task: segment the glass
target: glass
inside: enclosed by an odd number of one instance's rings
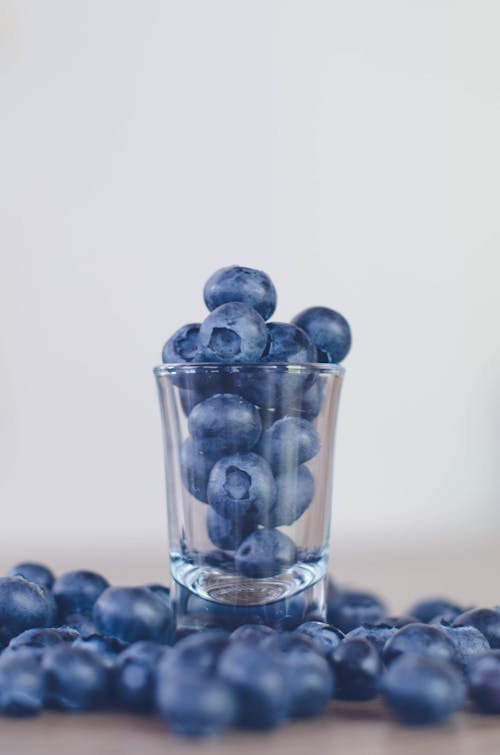
[[[324,620],[332,496],[334,439],[343,369],[339,365],[243,364],[191,364],[161,365],[155,368],[163,424],[169,549],[173,593],[179,629],[223,625],[231,629],[245,623],[263,623],[288,629],[309,618]]]

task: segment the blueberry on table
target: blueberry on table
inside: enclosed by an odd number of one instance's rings
[[[259,444],[259,449],[262,454],[269,462],[274,473],[278,474],[292,470],[311,459],[318,453],[320,446],[320,441],[318,433],[312,424],[304,418],[288,416],[274,422],[263,434]]]
[[[187,363],[197,361],[198,351],[198,339],[200,327],[200,323],[190,323],[179,328],[166,342],[162,351],[162,362],[166,364]]]
[[[193,633],[179,640],[162,662],[160,671],[163,676],[180,678],[189,673],[199,675],[211,675],[215,670],[219,657],[228,645],[229,633],[219,628],[217,629],[207,629],[203,631]]]
[[[292,470],[291,469],[276,476],[276,496],[275,503],[259,518],[259,522],[267,527],[274,527],[286,525],[290,525],[302,516],[313,500],[315,487],[313,476],[307,467],[301,466]]]
[[[340,644],[345,635],[338,629],[324,622],[318,621],[307,621],[299,626],[295,631],[296,634],[300,634],[306,636],[312,640],[316,649],[320,654],[325,655],[333,650]]]
[[[97,631],[91,618],[88,614],[72,613],[62,615],[60,622],[62,627],[76,630],[81,637],[87,637],[96,633]]]
[[[485,636],[492,649],[500,649],[500,610],[481,608],[479,609],[471,609],[459,615],[453,622],[453,626],[474,626]]]
[[[199,336],[201,361],[235,363],[254,363],[259,361],[266,347],[268,336],[265,322],[259,313],[249,305],[238,302],[228,302],[218,307],[211,312],[200,327]]]
[[[16,565],[10,569],[6,576],[15,576],[22,577],[27,580],[50,590],[54,582],[54,576],[51,570],[43,564],[32,562],[23,562]]]
[[[272,322],[267,324],[268,341],[264,352],[260,361],[264,363],[285,363],[296,364],[313,363],[317,361],[317,353],[316,348],[306,333],[300,328],[290,323]]]
[[[55,580],[52,590],[54,596],[61,615],[71,613],[89,613],[98,597],[109,585],[108,581],[103,577],[95,572],[84,570],[76,570],[64,573]]]
[[[263,457],[251,452],[231,455],[221,458],[213,467],[210,474],[207,489],[207,500],[211,507],[221,516],[239,521],[243,518],[256,518],[263,517],[273,504],[276,496],[276,484],[268,462]]]
[[[189,674],[184,677],[178,678],[159,677],[156,687],[156,709],[175,733],[182,735],[204,737],[213,737],[231,726],[236,722],[238,714],[238,698],[232,686],[217,678]]]
[[[189,492],[198,500],[204,503],[207,501],[207,484],[210,473],[215,463],[219,457],[210,453],[210,449],[206,449],[196,441],[191,438],[187,438],[181,446],[180,455],[180,464],[181,476],[183,483]]]
[[[235,550],[248,535],[256,529],[255,519],[243,517],[236,519],[228,519],[221,516],[213,509],[209,508],[207,512],[207,533],[213,544],[220,548],[228,550]]]
[[[337,364],[345,358],[351,348],[351,332],[347,320],[339,313],[326,307],[317,306],[304,310],[291,321],[305,332],[317,349],[319,362]]]
[[[130,643],[142,640],[150,640],[163,644],[169,644],[173,638],[175,630],[174,614],[171,605],[146,587],[110,587],[103,592],[94,605],[93,614],[93,619],[97,629],[101,634],[115,638],[125,643]]]
[[[20,577],[2,577],[0,581],[0,648],[8,644],[11,639],[27,629],[49,626],[53,618],[53,610],[45,589]]]
[[[339,699],[364,701],[372,699],[378,694],[380,679],[383,667],[379,654],[373,645],[365,639],[359,638],[346,639],[333,650],[328,657],[336,679],[336,694]]]
[[[475,657],[484,653],[490,650],[490,646],[484,635],[475,626],[461,626],[457,627],[442,623],[438,626],[453,643],[457,651],[462,668],[465,672],[470,663]]]
[[[413,623],[405,626],[398,630],[393,636],[388,639],[383,651],[383,659],[386,664],[390,664],[400,656],[409,653],[416,653],[434,658],[438,658],[459,665],[460,659],[456,647],[449,637],[438,627],[422,623]]]
[[[277,296],[275,288],[271,280],[267,274],[259,270],[238,266],[229,266],[216,271],[207,281],[204,288],[204,298],[207,308],[211,311],[223,304],[230,302],[242,302],[256,309],[265,320],[271,317],[276,307]]]
[[[366,623],[374,624],[383,619],[387,612],[384,604],[378,597],[370,593],[351,590],[338,590],[331,595],[327,595],[327,619],[329,623],[346,633]]]
[[[0,657],[0,713],[11,716],[26,716],[38,714],[43,707],[45,699],[45,676],[37,657],[21,653]]]
[[[242,542],[235,555],[235,564],[238,571],[245,576],[258,578],[277,575],[295,563],[297,553],[295,544],[288,536],[276,529],[263,528],[255,531]]]
[[[261,435],[262,426],[259,412],[255,406],[240,396],[233,394],[217,394],[203,401],[196,405],[189,416],[188,425],[191,436],[197,443],[199,447],[213,458],[217,458],[237,452],[244,452],[249,451],[255,446]]]
[[[171,593],[170,588],[161,584],[155,583],[145,585],[145,587],[155,593],[159,597],[163,600],[169,605],[171,605]]]
[[[156,680],[156,668],[165,653],[170,652],[170,648],[148,641],[140,641],[131,645],[118,656],[114,677],[114,691],[120,704],[128,709],[143,712],[148,712],[152,710],[154,705],[154,695]]]
[[[481,712],[491,714],[500,714],[500,651],[497,650],[488,652],[472,660],[468,670],[468,677],[469,693],[471,698],[476,706]]]
[[[239,699],[239,717],[238,722],[242,727],[256,729],[266,729],[274,727],[284,720],[289,710],[289,679],[284,666],[271,651],[252,645],[234,642],[220,656],[217,667],[217,675],[237,691]]]
[[[241,642],[245,644],[259,646],[266,641],[270,637],[276,634],[276,630],[264,624],[244,624],[233,631],[229,638],[231,642]]]
[[[63,710],[92,710],[104,707],[110,701],[110,676],[108,668],[98,655],[85,649],[64,644],[47,649],[42,659],[42,668],[45,673],[47,688],[47,703],[52,707]]]
[[[419,621],[425,623],[430,623],[434,618],[445,614],[450,615],[454,614],[453,619],[464,611],[464,610],[454,603],[446,599],[440,598],[433,598],[420,601],[414,604],[408,612],[410,616],[415,617]]]
[[[397,627],[388,625],[384,621],[377,624],[364,624],[352,630],[346,634],[346,639],[362,639],[368,641],[376,650],[381,656],[384,648],[387,641],[398,631]]]
[[[84,649],[99,656],[100,662],[112,671],[115,668],[119,655],[128,645],[120,641],[113,637],[108,637],[96,634],[85,637],[79,637],[73,642],[73,646]]]
[[[73,643],[80,635],[76,630],[68,627],[61,627],[59,628],[33,628],[22,632],[11,640],[8,646],[8,651],[18,651],[25,648],[29,648],[39,650],[41,655],[46,648],[65,643]]]

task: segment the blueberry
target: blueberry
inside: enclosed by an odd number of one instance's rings
[[[231,633],[230,640],[232,642],[242,642],[251,645],[259,646],[270,637],[276,634],[276,630],[266,625],[260,624],[246,624],[239,627]]]
[[[154,701],[154,692],[156,680],[156,668],[165,653],[169,653],[170,649],[149,641],[140,641],[131,645],[118,656],[114,684],[114,688],[117,699],[123,706],[129,709],[142,712],[148,712],[153,709]]]
[[[259,361],[266,347],[268,336],[265,322],[258,312],[249,305],[238,302],[229,302],[219,306],[211,312],[202,324],[199,333],[199,342],[203,361],[212,362],[240,363],[254,363]]]
[[[446,599],[438,598],[431,598],[419,602],[412,606],[408,613],[419,621],[425,623],[429,623],[439,615],[454,613],[454,618],[464,611],[462,608]]]
[[[159,678],[156,689],[156,707],[160,714],[166,721],[171,729],[178,734],[191,736],[210,737],[220,733],[235,723],[238,715],[238,698],[230,685],[219,679],[193,675],[188,675],[182,678]]]
[[[210,473],[218,457],[211,454],[209,449],[205,450],[199,443],[191,438],[187,438],[182,445],[180,453],[180,463],[181,475],[183,483],[189,492],[200,501],[205,503],[207,500],[207,484]]]
[[[211,507],[220,515],[237,521],[243,518],[256,518],[263,517],[275,501],[276,493],[276,484],[268,463],[264,458],[251,452],[222,457],[214,466],[210,474],[207,489],[207,500]]]
[[[87,637],[96,633],[96,628],[91,618],[87,614],[72,613],[64,615],[61,621],[61,626],[76,630],[80,636]]]
[[[42,667],[46,676],[48,705],[63,710],[90,710],[102,708],[109,701],[110,693],[110,677],[109,672],[99,655],[79,647],[64,644],[47,649],[42,660]]]
[[[144,586],[153,592],[160,598],[165,601],[169,605],[171,605],[171,593],[170,588],[157,583],[149,584]]]
[[[313,642],[316,649],[320,654],[325,655],[335,649],[344,638],[344,634],[336,628],[326,623],[319,621],[307,621],[299,626],[294,632],[309,637]]]
[[[320,441],[318,433],[311,423],[303,418],[287,416],[274,422],[269,429],[265,431],[259,444],[259,450],[269,462],[272,469],[275,474],[285,473],[296,469],[296,467],[311,459],[318,453],[320,446]]]
[[[378,694],[379,684],[382,671],[382,664],[379,654],[373,645],[365,639],[358,638],[344,640],[330,653],[329,657],[337,684],[337,696],[342,699],[349,700],[370,700]]]
[[[275,288],[268,275],[261,271],[250,268],[238,266],[229,266],[216,271],[208,280],[204,288],[204,298],[207,308],[211,311],[223,304],[230,302],[242,302],[256,309],[265,320],[271,317],[276,307],[277,296]]]
[[[345,358],[351,348],[351,334],[349,325],[346,319],[339,313],[326,307],[317,306],[304,310],[291,321],[305,332],[317,349],[319,363],[339,363]]]
[[[483,609],[471,609],[459,615],[453,623],[453,626],[474,626],[485,636],[492,649],[500,649],[500,611],[493,609],[481,608]]]
[[[0,648],[6,645],[14,637],[26,629],[49,626],[53,618],[52,613],[52,608],[45,589],[20,577],[2,577],[0,581]]]
[[[240,573],[250,577],[266,577],[279,574],[296,562],[296,547],[293,541],[283,533],[275,529],[262,528],[254,532],[243,541],[235,555],[235,561],[236,567]]]
[[[278,725],[287,715],[289,708],[289,680],[283,664],[278,661],[271,651],[237,642],[229,645],[219,658],[217,669],[218,676],[236,689],[239,697],[239,724],[245,728],[266,729]]]
[[[162,663],[162,669],[168,675],[180,677],[184,674],[193,673],[197,675],[209,675],[214,672],[219,657],[228,644],[229,634],[221,628],[217,629],[209,629],[191,634],[178,641]]]
[[[41,564],[32,562],[22,562],[11,568],[7,574],[7,576],[15,576],[22,577],[27,580],[50,590],[54,582],[54,576],[51,570],[47,567]]]
[[[328,622],[345,633],[349,632],[353,629],[365,623],[373,624],[383,619],[386,613],[386,608],[382,601],[376,596],[368,593],[350,590],[337,590],[333,595],[328,596],[327,605],[327,612]]]
[[[97,629],[101,634],[113,637],[123,642],[130,643],[142,640],[152,640],[166,645],[172,640],[175,630],[173,608],[149,589],[144,587],[110,587],[105,590],[94,605],[93,618]]]
[[[390,664],[401,655],[408,653],[416,653],[459,664],[459,656],[454,644],[440,628],[422,623],[413,623],[405,626],[398,630],[393,636],[389,638],[384,648],[383,657],[386,664]]]
[[[202,450],[208,453],[210,457],[217,458],[237,452],[243,452],[250,451],[256,444],[259,439],[262,427],[259,413],[255,406],[241,397],[233,394],[217,394],[203,401],[196,405],[189,416],[188,425],[191,436]]]
[[[387,625],[383,622],[378,623],[380,624],[364,624],[352,630],[346,634],[346,639],[363,639],[371,643],[380,655],[382,654],[385,644],[398,630],[398,628],[393,626]]]
[[[128,645],[120,641],[115,638],[111,637],[102,636],[98,634],[94,634],[86,637],[79,637],[73,643],[73,647],[82,648],[99,656],[101,663],[111,670],[116,666],[118,656]]]
[[[197,360],[198,352],[198,339],[200,327],[200,323],[191,323],[181,327],[168,339],[163,348],[162,353],[162,362],[166,364],[189,363]]]
[[[267,324],[268,341],[263,355],[260,361],[266,363],[285,363],[296,364],[313,363],[317,361],[317,353],[316,348],[305,332],[295,325],[287,323],[275,322]]]
[[[308,468],[302,465],[294,470],[290,470],[276,476],[276,500],[269,510],[264,512],[258,522],[268,527],[274,527],[286,525],[290,525],[302,516],[311,503],[314,497],[314,479]]]
[[[0,660],[0,712],[5,715],[16,716],[27,716],[37,714],[43,708],[45,697],[45,679],[44,674],[36,657],[20,653],[16,655],[2,656]]]
[[[438,626],[441,630],[453,643],[457,651],[462,668],[465,672],[469,664],[476,656],[484,653],[490,650],[490,646],[484,635],[475,626],[465,626],[455,627],[443,622]]]
[[[207,512],[207,532],[210,539],[214,544],[220,548],[230,550],[236,549],[241,543],[256,527],[254,520],[243,517],[236,519],[227,519],[219,515],[210,507]]]
[[[53,593],[61,615],[71,613],[89,613],[98,597],[109,585],[106,579],[95,572],[82,570],[65,572],[55,580],[53,587]]]
[[[270,638],[264,643],[263,647],[270,650],[282,664],[285,674],[289,681],[288,694],[288,716],[304,718],[316,715],[321,711],[332,696],[334,691],[334,677],[327,661],[317,651],[314,641],[309,636],[293,633],[282,633]]]
[[[311,420],[317,417],[320,413],[324,397],[324,383],[318,378],[303,394],[301,397],[300,414],[306,419]]]
[[[8,646],[8,651],[18,651],[25,648],[30,648],[39,650],[41,655],[46,648],[64,643],[71,643],[79,637],[79,633],[74,629],[67,627],[62,627],[58,628],[35,628],[23,631],[11,640]]]
[[[495,650],[473,659],[468,670],[468,680],[470,697],[481,712],[491,714],[500,714],[500,651]]]

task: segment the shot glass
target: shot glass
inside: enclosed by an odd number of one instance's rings
[[[225,625],[229,630],[246,623],[263,623],[279,628],[291,628],[308,619],[324,620],[326,613],[325,594],[329,551],[335,430],[344,368],[335,364],[200,364],[162,364],[154,369],[159,393],[163,429],[170,570],[179,630]]]

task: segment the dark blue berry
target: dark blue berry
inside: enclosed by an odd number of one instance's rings
[[[295,563],[296,559],[296,547],[293,541],[283,533],[275,529],[262,528],[254,532],[243,541],[235,555],[236,568],[240,573],[250,577],[263,577],[272,576],[280,573]]]
[[[387,612],[384,604],[377,596],[368,593],[350,590],[339,590],[328,596],[327,605],[327,617],[329,623],[346,633],[363,624],[374,624],[382,620]]]
[[[471,609],[459,615],[453,622],[453,626],[474,626],[485,636],[492,649],[500,649],[500,611],[493,609],[482,608],[480,609]]]
[[[430,623],[435,617],[447,614],[454,614],[453,619],[464,611],[462,608],[446,599],[438,598],[433,598],[420,601],[412,606],[408,612],[410,616],[414,616],[419,621],[425,623]]]
[[[237,642],[230,644],[219,658],[217,669],[218,676],[236,689],[239,697],[239,724],[246,728],[265,729],[277,726],[286,716],[289,709],[289,679],[282,664],[271,651],[251,645]]]
[[[171,605],[171,593],[170,588],[157,583],[149,584],[144,586],[153,592],[160,598],[165,601],[169,605]]]
[[[267,274],[255,269],[238,266],[229,266],[216,271],[208,280],[204,288],[204,298],[207,308],[211,311],[223,304],[230,302],[242,302],[256,309],[265,320],[271,317],[276,307],[277,297],[275,287]]]
[[[33,562],[22,562],[11,568],[7,574],[7,576],[15,576],[22,577],[27,580],[50,590],[54,582],[54,576],[51,570],[47,567],[41,564]]]
[[[246,624],[239,627],[231,633],[230,640],[232,642],[241,642],[252,645],[260,646],[270,637],[276,634],[276,630],[266,625],[260,624]]]
[[[351,334],[349,325],[346,319],[339,313],[326,307],[317,306],[305,310],[295,317],[292,322],[304,330],[317,349],[319,362],[336,364],[342,361],[349,352],[351,345]]]
[[[401,655],[408,653],[415,653],[459,664],[459,656],[454,644],[440,628],[431,625],[420,623],[412,623],[403,627],[388,639],[383,652],[383,657],[386,664],[390,664]]]
[[[24,716],[35,715],[42,709],[45,699],[45,677],[39,662],[35,656],[19,653],[0,657],[0,713],[12,716]]]
[[[0,647],[7,645],[10,640],[25,630],[37,627],[48,627],[53,620],[53,609],[48,599],[48,595],[45,589],[20,577],[2,577],[0,581]]]
[[[232,394],[217,394],[197,404],[189,416],[188,425],[191,436],[197,443],[199,447],[212,458],[217,458],[237,452],[243,452],[250,451],[256,444],[260,437],[262,426],[259,413],[255,406],[238,395]]]
[[[316,649],[320,654],[325,655],[335,649],[344,638],[344,634],[336,628],[326,623],[319,621],[307,621],[299,626],[294,632],[306,636],[312,640]]]
[[[95,572],[83,570],[65,572],[55,580],[52,590],[61,616],[65,614],[74,613],[89,613],[98,597],[110,585],[105,578]]]
[[[72,613],[64,615],[61,619],[61,626],[76,630],[81,637],[88,637],[96,633],[96,628],[90,616],[86,614]]]
[[[265,431],[259,444],[259,451],[269,462],[274,474],[281,474],[295,470],[298,466],[311,459],[318,453],[320,446],[319,434],[310,422],[302,418],[289,416],[278,420],[272,424],[270,428]]]
[[[181,677],[185,673],[193,673],[197,675],[209,675],[213,673],[216,667],[219,656],[227,646],[229,637],[228,633],[222,629],[208,629],[201,632],[195,632],[178,641],[162,664],[171,676]]]
[[[242,517],[257,519],[264,516],[274,503],[276,495],[276,484],[268,462],[263,457],[251,452],[231,455],[224,457],[215,464],[211,471],[207,488],[207,499],[209,504],[219,515],[239,521]]]
[[[465,686],[460,672],[451,664],[443,659],[410,653],[396,659],[381,679],[381,692],[387,705],[400,721],[410,724],[436,724],[443,720],[460,708],[465,698]]]
[[[213,510],[215,509],[209,508],[207,512],[207,533],[212,543],[222,549],[233,550],[237,549],[241,543],[256,527],[255,521],[251,518],[247,519],[243,517],[236,519],[229,519],[222,517]]]
[[[383,622],[377,624],[365,624],[352,630],[346,634],[346,639],[363,639],[371,643],[378,653],[382,654],[385,644],[398,630],[398,627],[387,625]]]
[[[302,466],[282,473],[276,476],[276,499],[274,504],[259,518],[259,522],[267,527],[274,527],[286,525],[290,525],[302,516],[313,500],[315,487],[313,476],[307,467]]]
[[[213,362],[222,362],[236,364],[247,363],[254,363],[259,361],[266,347],[268,335],[265,322],[256,310],[247,304],[236,302],[230,302],[217,307],[205,320],[200,327],[199,338],[202,361]]]
[[[198,339],[200,327],[200,323],[190,323],[179,328],[166,342],[162,351],[162,362],[166,364],[187,363],[195,361],[202,361],[197,359],[198,355]]]
[[[317,417],[321,411],[324,395],[324,384],[319,378],[301,395],[300,416],[301,416],[310,421]]]
[[[470,697],[481,712],[491,714],[500,714],[500,651],[495,650],[473,659],[470,664],[468,670],[468,680]]]
[[[47,686],[47,702],[52,707],[64,710],[91,710],[101,708],[110,701],[110,677],[109,670],[98,654],[83,648],[65,644],[47,649],[42,659],[42,667],[45,673]]]
[[[359,638],[346,639],[330,653],[329,657],[337,684],[337,696],[342,699],[349,700],[370,700],[378,694],[380,678],[382,673],[382,664],[379,654],[373,645],[365,639]]]
[[[8,646],[8,651],[19,651],[20,649],[29,648],[39,650],[41,655],[46,648],[68,642],[72,644],[80,635],[76,630],[68,627],[61,627],[59,628],[35,628],[23,631],[11,640]]]
[[[238,714],[238,699],[232,686],[219,679],[204,676],[188,675],[182,678],[160,677],[157,683],[156,692],[156,706],[159,713],[166,721],[169,727],[177,734],[202,737],[212,737],[231,726],[236,722]]]
[[[193,496],[204,503],[207,501],[207,485],[210,473],[215,463],[219,457],[210,453],[210,449],[206,449],[199,443],[188,437],[181,447],[180,456],[180,467],[182,480],[184,485]]]
[[[285,363],[296,364],[313,363],[317,361],[317,353],[314,345],[305,332],[295,325],[288,323],[272,322],[267,324],[268,339],[265,351],[260,360],[265,363]]]
[[[98,632],[126,643],[130,643],[142,640],[150,640],[164,644],[168,644],[173,638],[175,630],[173,610],[171,606],[146,587],[112,587],[105,590],[94,605],[93,618]]]
[[[465,672],[469,664],[476,656],[484,653],[490,650],[490,646],[484,635],[475,626],[463,626],[455,627],[442,622],[439,627],[453,643],[457,651],[461,665]]]
[[[131,645],[119,655],[116,666],[114,682],[114,690],[120,704],[129,709],[142,712],[147,712],[153,710],[157,666],[164,654],[170,652],[170,648],[147,641],[140,641]]]
[[[98,655],[101,662],[108,668],[113,670],[116,665],[118,656],[128,645],[120,641],[113,637],[107,637],[96,634],[85,637],[80,637],[75,640],[73,644],[74,647],[82,648]]]

